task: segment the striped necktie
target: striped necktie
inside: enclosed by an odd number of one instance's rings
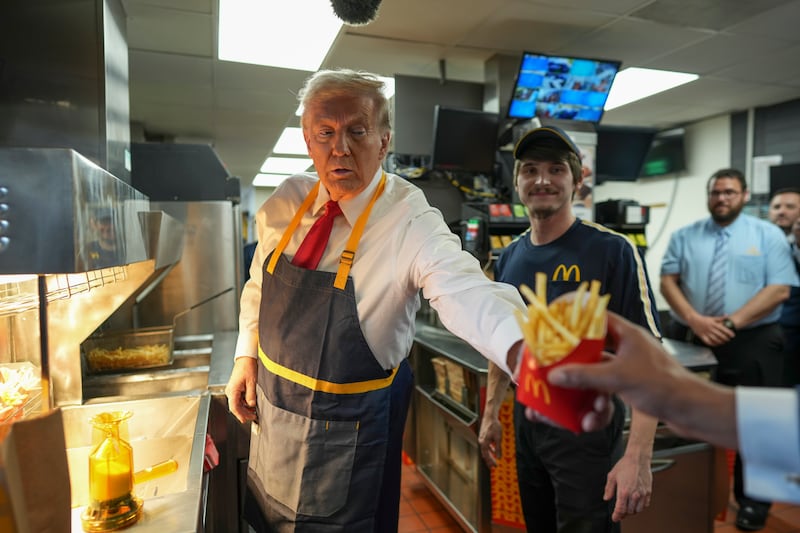
[[[712,259],[709,272],[706,302],[706,316],[720,316],[725,314],[725,280],[727,272],[728,258],[728,243],[729,235],[727,229],[721,229],[717,235]]]

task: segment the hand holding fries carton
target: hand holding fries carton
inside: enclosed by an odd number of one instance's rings
[[[529,303],[527,317],[521,312],[516,315],[524,337],[525,345],[517,385],[517,400],[554,422],[576,433],[581,432],[581,419],[592,407],[592,403],[597,393],[591,390],[568,389],[551,385],[547,379],[550,370],[566,363],[590,363],[599,361],[605,342],[608,295],[599,295],[600,281],[582,282],[576,291],[562,295],[547,306],[546,299],[546,274],[536,273],[536,293],[523,284],[520,289]]]

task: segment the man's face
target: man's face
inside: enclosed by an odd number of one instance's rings
[[[792,228],[794,222],[800,219],[800,194],[792,192],[776,194],[770,202],[769,211],[769,220],[778,226],[788,235]]]
[[[98,241],[103,249],[113,249],[116,245],[116,238],[113,220],[111,216],[102,216],[100,217],[91,217],[91,224],[96,233]]]
[[[534,219],[546,219],[557,213],[567,211],[571,213],[571,202],[575,189],[581,185],[581,181],[575,184],[569,165],[565,162],[528,160],[522,157],[517,177],[517,191],[521,201],[525,204]]]
[[[747,200],[747,195],[742,189],[741,183],[736,178],[722,177],[713,181],[710,185],[708,192],[708,208],[713,220],[719,224],[726,225],[735,220],[742,210]]]
[[[383,130],[378,126],[374,103],[370,98],[362,96],[340,95],[321,98],[309,104],[303,115],[303,132],[309,153],[320,179],[334,201],[354,197],[366,188],[379,168],[388,148],[391,132]]]

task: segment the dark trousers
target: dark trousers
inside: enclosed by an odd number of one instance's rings
[[[615,414],[612,423],[604,430],[576,435],[567,430],[528,421],[524,416],[524,406],[517,402],[514,411],[518,481],[523,514],[529,533],[618,533],[621,525],[610,520],[616,500],[604,501],[603,496],[607,475],[622,455],[623,449],[622,429],[624,425],[625,409],[621,401],[615,399]]]
[[[776,323],[736,331],[735,337],[726,344],[714,347],[708,346],[714,354],[718,362],[715,379],[719,383],[731,386],[753,386],[778,387],[784,385],[784,336],[782,328]],[[744,494],[741,458],[737,453],[734,471],[734,494],[740,506],[750,506],[761,509],[766,512],[772,503],[751,498]],[[695,337],[692,331],[679,323],[672,321],[665,330],[665,337],[691,342],[697,345],[704,345],[701,341]]]
[[[783,385],[789,387],[794,387],[800,383],[800,326],[796,326],[782,325],[785,338],[784,357],[784,378]]]

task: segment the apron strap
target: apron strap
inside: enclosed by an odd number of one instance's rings
[[[334,287],[343,290],[345,287],[347,278],[351,267],[353,263],[358,244],[372,209],[378,198],[382,193],[384,189],[386,180],[386,175],[383,171],[380,181],[372,198],[356,222],[352,231],[349,239],[340,257],[340,263],[334,283]]]
[[[292,235],[298,226],[305,212],[310,209],[317,197],[321,182],[319,180],[310,191],[284,232],[279,243],[274,252],[267,267],[267,273],[272,274],[279,258],[289,241]]]
[[[341,255],[334,286],[341,290],[345,288],[350,269],[353,263],[360,238],[363,232],[372,209],[377,200],[384,191],[386,180],[386,173],[382,171],[382,176],[374,194],[354,225],[344,250]],[[321,182],[319,180],[310,191],[284,232],[274,252],[271,257],[266,270],[270,274],[272,274],[279,258],[299,224],[305,212],[310,209],[317,197]]]

